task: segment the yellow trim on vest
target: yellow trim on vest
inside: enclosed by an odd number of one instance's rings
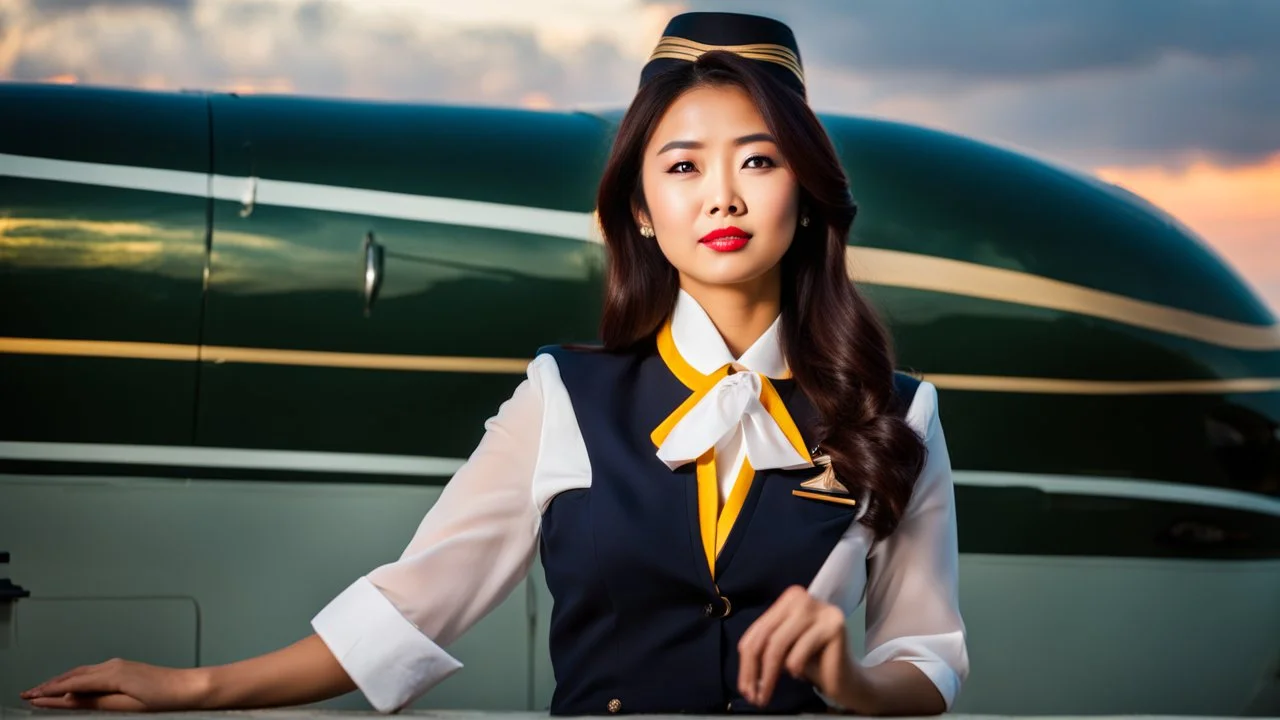
[[[814,462],[799,430],[773,385],[768,378],[761,376],[762,382],[762,389],[760,399],[762,405],[779,426],[794,448],[807,462]]]
[[[715,452],[712,448],[697,460],[698,513],[701,539],[712,580],[716,578],[716,561],[725,544],[730,533],[740,514],[754,479],[755,471],[745,459],[723,508],[719,509],[719,493]]]
[[[754,478],[755,472],[749,461],[745,459],[733,487],[720,514],[716,529],[715,545],[714,552],[716,558],[723,548],[728,536],[742,509]],[[712,576],[715,577],[714,564],[711,564]]]
[[[712,375],[708,376],[701,376],[704,384],[692,394],[651,433],[651,439],[655,446],[661,446],[674,428],[711,389],[717,383],[728,374],[729,366],[725,366]],[[669,362],[667,368],[671,368]]]
[[[707,381],[708,376],[704,375],[691,366],[680,354],[675,344],[670,319],[659,330],[656,340],[658,352],[669,370],[688,388],[695,391],[709,389],[710,385]]]
[[[698,510],[700,534],[709,569],[713,580],[715,576],[715,562],[718,551],[717,546],[717,521],[719,497],[714,447],[698,458],[696,471],[698,499]]]
[[[741,512],[756,475],[749,461],[745,459],[723,508],[720,508],[716,458],[714,446],[696,460],[699,531],[711,578],[715,579],[716,560]],[[727,364],[710,375],[705,375],[694,368],[680,355],[674,341],[670,320],[659,330],[656,340],[658,352],[665,365],[692,393],[650,435],[655,446],[661,446],[674,428],[733,368]],[[782,430],[798,454],[812,464],[812,459],[799,430],[769,378],[760,373],[762,387],[759,401]]]

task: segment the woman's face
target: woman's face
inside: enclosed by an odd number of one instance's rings
[[[692,89],[677,99],[661,119],[644,153],[641,182],[649,213],[640,212],[637,220],[652,227],[665,258],[679,271],[681,286],[688,290],[699,285],[755,285],[776,280],[780,260],[792,242],[797,225],[799,189],[793,173],[785,161],[761,114],[745,91],[735,86],[717,86]]]

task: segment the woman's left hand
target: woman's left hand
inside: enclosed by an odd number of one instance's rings
[[[760,707],[767,705],[775,688],[780,672],[784,669],[797,679],[806,678],[828,697],[836,700],[849,691],[855,680],[855,669],[847,651],[845,615],[839,607],[815,599],[802,586],[792,586],[786,590],[768,610],[747,629],[738,645],[740,657],[739,691],[747,700]]]

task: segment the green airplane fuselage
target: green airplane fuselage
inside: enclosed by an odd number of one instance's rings
[[[0,426],[3,440],[252,448],[464,458],[478,439],[483,422],[510,393],[537,346],[594,339],[602,289],[603,247],[592,239],[595,183],[609,149],[615,116],[321,100],[15,86],[4,89],[9,112],[0,119],[0,149],[20,171],[35,159],[74,161],[59,181],[0,175],[5,215],[0,258],[0,337],[89,342],[63,356],[0,353],[10,408]],[[852,275],[867,269],[866,289],[890,323],[901,366],[939,381],[954,466],[967,470],[1124,478],[1211,486],[1275,496],[1277,457],[1273,428],[1280,423],[1280,333],[1270,312],[1211,250],[1166,215],[1119,189],[1010,152],[934,132],[892,123],[825,116],[861,209],[852,234]],[[496,372],[449,371],[380,369],[380,357],[503,359]],[[98,357],[91,342],[169,345],[182,359]],[[366,314],[364,240],[369,235],[384,250],[379,290]],[[962,529],[967,547],[991,548],[978,522]],[[1245,438],[1218,448],[1207,425]],[[150,173],[161,188],[138,190],[129,173]],[[1017,392],[1028,378],[1051,390]],[[1168,381],[1169,392],[1141,384]]]

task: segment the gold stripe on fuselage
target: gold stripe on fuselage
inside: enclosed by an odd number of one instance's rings
[[[221,362],[310,366],[341,368],[435,372],[509,374],[524,374],[530,361],[526,359],[446,356],[428,356],[285,350],[212,346],[205,346],[201,358],[206,362]]]
[[[194,345],[86,340],[68,340],[0,337],[0,353],[10,354],[46,355],[139,359],[195,361],[199,359],[199,346]]]
[[[524,374],[530,361],[523,359],[401,355],[290,350],[255,348],[80,340],[58,340],[0,337],[0,354],[48,355],[153,360],[201,361],[215,363],[275,364],[280,365],[405,371],[473,373]]]
[[[1248,324],[1226,320],[1018,271],[940,257],[876,248],[850,246],[846,256],[848,274],[854,282],[944,293],[1062,311],[1102,319],[1240,350],[1265,351],[1280,350],[1280,327]]]
[[[264,364],[395,371],[505,374],[524,374],[529,363],[528,359],[375,354],[247,348],[81,340],[55,340],[0,337],[0,354],[47,355],[225,363]],[[1096,395],[1149,395],[1259,393],[1280,391],[1280,377],[1147,381],[1121,381],[923,373],[919,376],[942,390],[1036,394]]]
[[[944,374],[924,374],[923,379],[942,389],[968,391],[1037,394],[1104,395],[1163,395],[1261,393],[1280,391],[1280,378],[1249,378],[1153,381],[1097,381],[1093,380]]]

